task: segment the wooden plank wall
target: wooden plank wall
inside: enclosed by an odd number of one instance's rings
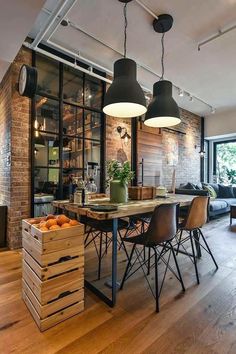
[[[142,175],[141,170],[141,162],[143,158],[144,164],[144,186],[156,186],[160,185],[161,181],[160,182],[162,167],[162,156],[163,152],[162,141],[162,136],[161,129],[151,128],[146,126],[140,121],[138,122],[137,137],[137,169],[138,183],[141,182]]]

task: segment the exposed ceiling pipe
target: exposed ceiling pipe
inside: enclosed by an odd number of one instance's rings
[[[158,16],[150,9],[141,1],[139,0],[135,0],[138,5],[139,5],[148,13],[155,19],[158,19]]]
[[[201,47],[209,43],[218,38],[231,31],[236,29],[236,25],[232,26],[225,30],[220,30],[219,29],[218,34],[214,35],[211,37],[203,41],[198,44],[198,51],[200,51]]]
[[[86,69],[75,63],[76,64],[74,64],[47,51],[38,47],[34,50],[37,52],[42,54],[55,60],[63,63],[69,66],[77,69],[89,75],[97,78],[101,80],[110,84],[112,83],[112,80],[106,78],[93,72],[91,69],[92,68]],[[26,47],[30,49],[32,49],[30,43],[25,41],[23,44]]]
[[[62,10],[67,4],[70,0],[64,0],[66,1],[61,1],[54,11],[52,11],[45,25],[41,29],[36,36],[33,42],[32,43],[32,47],[37,47],[38,45],[42,40],[45,36],[46,34],[52,26],[55,21],[56,18],[58,17]],[[74,3],[78,0],[73,0],[73,4]]]

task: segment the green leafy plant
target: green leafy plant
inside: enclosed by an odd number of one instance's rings
[[[109,185],[110,181],[114,180],[118,180],[123,184],[128,184],[134,177],[134,173],[131,169],[130,165],[128,161],[124,162],[123,164],[118,161],[113,159],[113,160],[108,161],[106,162],[107,170],[107,177],[108,175],[107,181],[107,185]]]

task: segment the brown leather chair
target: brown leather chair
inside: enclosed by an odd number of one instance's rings
[[[179,232],[177,238],[178,245],[177,248],[177,254],[178,254],[180,246],[182,246],[186,252],[186,248],[184,247],[184,243],[190,240],[191,243],[192,253],[190,256],[194,263],[197,281],[198,285],[200,283],[197,265],[197,257],[195,252],[194,243],[195,241],[195,245],[198,255],[201,256],[201,248],[203,248],[211,257],[217,269],[218,269],[218,266],[213,255],[205,238],[201,230],[202,226],[206,223],[208,218],[208,214],[209,202],[210,198],[206,196],[200,196],[193,199],[188,212],[187,216],[183,222],[179,226]],[[188,235],[183,238],[183,232],[186,231]],[[205,246],[205,247],[200,243],[201,238]]]
[[[165,279],[167,269],[169,269],[182,285],[182,290],[185,291],[185,289],[179,268],[173,246],[171,242],[175,237],[177,230],[176,216],[177,204],[163,204],[156,207],[151,218],[147,231],[133,237],[127,237],[123,238],[123,242],[128,242],[133,244],[133,246],[130,254],[125,272],[121,284],[120,289],[122,289],[125,281],[141,268],[147,281],[152,293],[156,300],[156,312],[159,312],[159,298]],[[149,270],[149,266],[150,258],[154,258],[155,274],[155,294],[150,285],[150,284],[146,270]],[[161,260],[166,266],[160,288],[158,284],[158,264]],[[144,248],[153,249],[153,255],[146,259],[144,256]],[[177,274],[169,264],[171,254],[172,253],[175,264],[177,270]],[[136,256],[134,261],[132,262],[134,254]],[[167,254],[167,259],[163,257]],[[139,245],[141,248],[137,249]]]

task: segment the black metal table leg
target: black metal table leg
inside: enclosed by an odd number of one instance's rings
[[[117,282],[117,241],[118,223],[118,219],[113,219],[112,236],[112,277],[105,284],[109,287],[110,287],[112,292],[111,297],[111,298],[106,295],[105,293],[100,290],[93,284],[89,281],[85,279],[85,286],[101,299],[108,305],[111,307],[114,307],[116,303],[116,295],[118,288],[119,290],[119,285]]]
[[[112,307],[115,306],[116,302],[117,283],[117,239],[118,223],[118,219],[113,219],[113,223],[112,240],[113,241],[112,244]]]

